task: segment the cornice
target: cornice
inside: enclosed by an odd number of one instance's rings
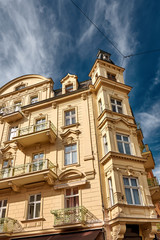
[[[100,161],[101,164],[104,165],[111,159],[113,159],[114,161],[115,158],[129,160],[129,161],[133,161],[145,163],[147,160],[141,157],[136,156],[132,155],[122,154],[124,153],[114,152],[111,151],[107,153]]]

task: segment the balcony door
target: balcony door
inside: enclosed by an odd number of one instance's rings
[[[39,171],[43,169],[44,167],[44,163],[45,165],[44,160],[44,153],[42,152],[40,153],[34,154],[33,156],[33,160],[32,171]]]
[[[6,211],[7,205],[7,200],[1,200],[0,203],[0,222],[1,220],[0,225],[0,233],[3,233],[4,232],[4,228],[5,224],[4,226],[5,222]]]
[[[11,140],[15,137],[17,136],[17,132],[18,126],[14,127],[11,127],[10,130],[9,136],[9,140]]]
[[[12,176],[12,174],[13,168],[12,170],[13,164],[13,159],[8,159],[10,160],[4,160],[2,166],[2,178],[7,178]]]
[[[44,130],[46,125],[46,120],[47,119],[44,118],[36,120],[36,129],[34,130],[39,131]]]

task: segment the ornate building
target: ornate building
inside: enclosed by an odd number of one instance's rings
[[[1,142],[0,169],[0,239],[7,240],[40,240],[59,240],[68,239],[101,240],[105,239],[122,240],[153,239],[157,229],[158,221],[152,199],[152,193],[149,188],[147,177],[154,167],[154,161],[150,152],[146,153],[142,152],[143,144],[143,134],[136,124],[129,104],[128,97],[131,87],[124,84],[123,74],[124,69],[114,64],[110,58],[110,54],[100,50],[96,60],[89,74],[90,80],[79,82],[77,76],[69,74],[61,80],[62,88],[54,90],[54,81],[38,75],[26,75],[15,79],[0,88],[0,136]]]

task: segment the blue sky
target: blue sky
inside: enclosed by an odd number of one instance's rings
[[[122,66],[122,57],[116,50],[79,11],[70,0],[0,0],[0,86],[15,78],[25,74],[40,74],[46,77],[51,77],[55,82],[55,88],[61,87],[59,82],[68,72],[77,75],[80,82],[88,79],[88,74],[95,60],[98,49],[102,49],[112,54],[111,57],[116,64],[126,68],[125,75],[125,83],[133,87],[130,97],[130,103],[134,113],[137,122],[140,122],[144,136],[144,143],[148,143],[153,153],[156,163],[155,174],[160,178],[160,116],[160,52],[150,53],[125,59]],[[116,46],[124,55],[160,48],[160,19],[159,14],[160,4],[160,0],[143,0],[139,1],[135,0],[130,1],[126,0],[74,0],[77,5],[82,9]]]

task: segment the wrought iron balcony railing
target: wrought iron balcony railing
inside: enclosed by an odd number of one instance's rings
[[[150,188],[151,187],[159,186],[159,183],[156,177],[152,177],[154,178],[150,178],[146,179],[148,180],[148,184]]]
[[[5,168],[0,170],[0,179],[8,178],[21,175],[30,173],[40,171],[47,169],[49,169],[55,172],[56,168],[54,164],[50,161],[47,159],[43,160],[41,160],[35,161],[31,163],[20,165],[18,166]]]
[[[14,105],[10,107],[6,107],[2,109],[1,108],[1,113],[4,115],[10,114],[16,112],[21,111],[21,106],[19,105]]]
[[[23,136],[29,134],[38,132],[43,130],[50,129],[48,128],[52,129],[52,130],[56,135],[56,129],[52,122],[50,121],[45,121],[45,122],[38,124],[36,124],[29,126],[17,129],[16,133],[16,137],[21,136]]]
[[[99,222],[99,220],[87,209],[83,206],[79,206],[79,207],[68,208],[56,210],[52,210],[51,212],[54,216],[54,225],[55,227],[69,225],[80,224],[85,225],[86,223]]]
[[[18,221],[14,219],[10,218],[0,218],[0,234],[5,233],[20,232],[23,230],[22,227]]]

